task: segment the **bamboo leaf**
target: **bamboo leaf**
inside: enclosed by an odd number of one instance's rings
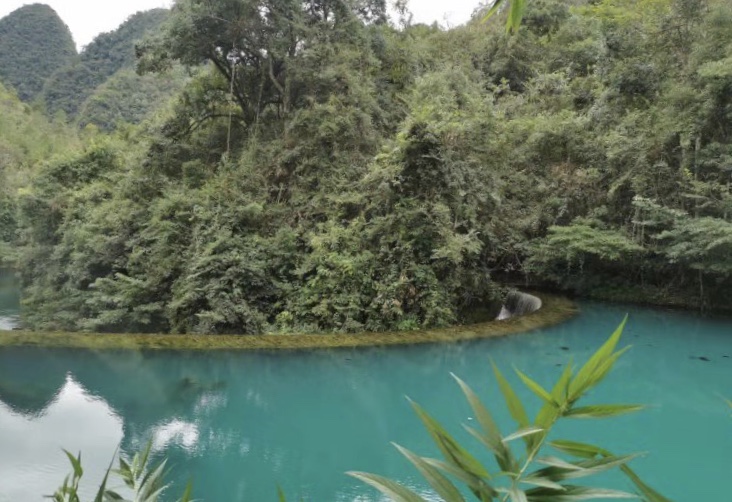
[[[516,486],[512,486],[508,491],[508,494],[511,502],[528,502],[527,496],[525,492]]]
[[[511,451],[506,446],[499,429],[491,415],[471,388],[463,381],[452,373],[453,378],[457,381],[466,397],[481,428],[484,434],[481,434],[474,430],[466,427],[470,433],[485,445],[494,455],[501,469],[506,470],[513,470],[515,466],[515,460]]]
[[[435,467],[429,464],[423,459],[407,449],[395,443],[393,443],[400,453],[406,457],[420,472],[425,479],[440,497],[446,502],[464,502],[464,499],[457,488]]]
[[[391,499],[395,502],[426,502],[424,499],[410,490],[387,478],[373,474],[351,471],[346,473],[372,486]]]
[[[559,491],[563,491],[566,490],[564,486],[552,480],[545,478],[541,476],[536,476],[532,474],[521,479],[519,482],[541,487],[548,488]]]
[[[587,390],[592,386],[592,382],[596,383],[599,381],[596,374],[599,367],[602,371],[608,365],[604,365],[612,356],[629,317],[626,315],[622,322],[609,338],[590,358],[577,373],[573,380],[569,383],[569,402],[574,402]]]
[[[549,442],[549,445],[562,452],[574,456],[582,458],[593,458],[599,455],[603,455],[604,450],[598,447],[589,444],[565,440],[556,440]]]
[[[114,460],[114,455],[107,469],[93,502],[104,502],[107,492],[106,487],[108,480],[109,475],[112,469],[113,464]]]
[[[80,478],[83,476],[83,469],[81,465],[81,453],[78,454],[78,457],[74,457],[69,451],[63,450],[72,465],[73,472],[75,477]]]
[[[625,464],[638,455],[628,455],[620,457],[610,456],[590,459],[578,462],[568,463],[561,460],[552,458],[551,461],[540,461],[538,462],[550,466],[530,474],[533,476],[540,477],[554,481],[560,481],[570,479],[576,479],[586,477],[600,473]]]
[[[529,426],[528,416],[522,403],[509,383],[494,363],[491,363],[493,368],[494,373],[499,384],[500,389],[503,395],[510,413],[511,415],[518,424],[521,429]]]
[[[544,432],[544,429],[537,427],[532,426],[519,430],[507,436],[502,440],[507,443],[516,439],[522,438]]]
[[[472,389],[467,384],[454,374],[451,374],[460,386],[472,410],[475,417],[483,430],[489,438],[491,443],[498,445],[502,441],[502,436],[498,427],[489,411],[485,407]]]
[[[464,425],[464,429],[495,454],[494,456],[501,470],[507,472],[513,472],[517,473],[519,469],[510,451],[503,442],[499,443],[503,446],[497,449],[494,449],[494,445],[491,444],[486,436],[477,431],[471,427]]]
[[[608,450],[589,444],[564,440],[556,440],[548,443],[553,447],[567,454],[584,458],[593,458],[597,456],[613,456]],[[672,502],[659,493],[641,480],[639,476],[629,467],[623,464],[620,469],[636,486],[646,499],[646,502]]]
[[[635,404],[613,404],[609,405],[593,405],[580,407],[571,409],[563,415],[566,417],[573,418],[604,418],[617,416],[642,410],[646,406]]]
[[[497,13],[504,1],[505,0],[494,0],[493,4],[486,14],[485,15],[482,20],[484,23],[488,21],[491,17]]]
[[[570,471],[575,470],[581,470],[582,468],[572,463],[566,461],[557,457],[550,456],[536,459],[537,463]]]
[[[186,486],[186,488],[182,496],[179,500],[179,502],[191,502],[192,500],[192,496],[193,484],[191,480],[189,480]],[[286,502],[284,498],[282,498],[280,498],[280,502]],[[280,490],[281,492],[281,490],[278,486],[278,490]],[[282,493],[282,496],[284,497],[284,493]]]
[[[560,377],[552,388],[551,395],[554,402],[560,404],[558,409],[553,403],[545,402],[537,414],[535,421],[535,425],[544,429],[548,430],[559,417],[561,410],[567,406],[569,381],[571,380],[573,367],[571,361],[565,367]],[[544,435],[530,437],[528,443],[529,451],[533,451],[536,447],[543,439]]]
[[[615,490],[566,485],[564,491],[561,491],[543,488],[528,490],[527,495],[530,502],[574,502],[595,499],[638,499],[637,495],[621,491]]]
[[[489,474],[479,461],[478,461],[459,444],[446,430],[423,409],[416,403],[410,400],[410,403],[435,443],[445,457],[448,462],[452,463],[457,467],[464,469],[476,476],[480,477],[489,478]]]
[[[644,497],[645,502],[671,502],[671,500],[665,497],[645,483],[640,478],[631,468],[626,465],[622,465],[620,468],[623,473],[632,481]]]
[[[521,23],[525,10],[526,4],[526,0],[511,0],[511,6],[506,26],[507,31],[512,32],[517,32],[520,27]]]
[[[514,370],[521,379],[526,386],[535,394],[546,403],[550,403],[557,407],[560,406],[559,405],[550,394],[543,387],[526,375],[519,370],[515,368]]]
[[[422,458],[426,463],[458,479],[466,484],[479,500],[492,500],[497,494],[494,488],[483,479],[460,469],[446,462],[437,459],[429,458]]]

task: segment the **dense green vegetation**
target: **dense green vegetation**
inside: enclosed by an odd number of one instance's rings
[[[180,66],[162,75],[137,75],[134,71],[136,62],[135,45],[146,36],[158,31],[170,12],[165,9],[156,9],[131,15],[118,29],[98,36],[78,55],[68,29],[50,7],[38,3],[21,8],[0,20],[0,82],[17,93],[21,100],[32,103],[35,108],[44,109],[52,121],[73,123],[82,128],[91,125],[107,133],[129,124],[138,124],[164,105],[182,89],[189,77]],[[86,134],[94,133],[96,129],[91,128]]]
[[[542,308],[538,311],[501,321],[478,322],[471,325],[429,330],[346,334],[290,334],[286,336],[255,335],[245,336],[232,335],[198,336],[187,334],[145,334],[123,333],[105,334],[81,332],[70,332],[26,331],[22,330],[0,331],[0,348],[18,346],[35,347],[78,348],[100,350],[116,349],[184,351],[240,350],[251,351],[330,349],[439,343],[443,344],[524,333],[562,323],[579,313],[576,305],[564,297],[542,294]]]
[[[13,244],[16,240],[17,220],[17,204],[19,195],[31,182],[35,165],[62,152],[73,152],[81,148],[81,141],[76,132],[60,121],[49,122],[44,115],[27,104],[21,102],[18,97],[0,84],[0,266],[11,260]]]
[[[46,80],[58,69],[70,63],[77,55],[73,38],[68,28],[51,7],[41,4],[32,4],[21,7],[0,20],[0,81],[14,89],[22,100],[30,101],[40,93]]]
[[[74,61],[60,68],[47,80],[43,89],[42,99],[48,112],[52,116],[60,111],[64,112],[68,118],[75,118],[81,113],[86,116],[82,124],[102,122],[105,129],[114,124],[114,112],[106,112],[100,109],[100,102],[106,99],[109,106],[116,111],[129,109],[126,114],[122,113],[121,118],[133,118],[137,124],[140,120],[140,113],[134,111],[135,103],[140,107],[140,93],[144,90],[151,91],[155,86],[144,80],[137,82],[127,72],[116,78],[117,83],[108,83],[103,90],[95,94],[95,90],[101,86],[117,72],[124,69],[135,69],[135,44],[147,34],[157,30],[167,17],[168,11],[164,9],[156,9],[145,12],[139,12],[130,17],[117,29],[111,32],[100,34],[88,45]],[[153,90],[152,98],[159,98],[162,90]],[[92,103],[84,103],[92,99]]]
[[[518,35],[506,34],[500,16],[447,31],[422,25],[395,27],[386,22],[384,1],[177,1],[163,29],[137,46],[139,72],[163,72],[180,64],[200,68],[171,107],[140,127],[91,141],[83,153],[44,163],[16,203],[26,326],[34,329],[198,333],[230,333],[405,330],[465,323],[473,310],[501,299],[502,283],[522,280],[590,296],[707,308],[729,308],[732,240],[730,182],[732,163],[732,7],[722,0],[585,1],[537,0],[526,10]],[[124,114],[107,105],[108,114],[97,124],[104,129]]]

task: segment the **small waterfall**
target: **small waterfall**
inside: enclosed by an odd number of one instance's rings
[[[497,318],[497,320],[504,320],[538,311],[542,306],[542,302],[540,298],[532,295],[513,290],[508,293],[508,294]]]

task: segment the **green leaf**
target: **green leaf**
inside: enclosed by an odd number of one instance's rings
[[[551,396],[554,403],[545,402],[537,414],[535,421],[535,425],[546,430],[550,429],[554,423],[559,417],[562,410],[566,408],[568,397],[568,388],[572,375],[572,363],[570,362],[565,367],[562,374],[553,387],[551,392]],[[545,435],[533,436],[529,438],[528,447],[529,451],[533,451],[541,442],[544,439]],[[559,408],[554,404],[558,402]]]
[[[415,402],[409,400],[413,408],[422,422],[435,443],[445,457],[447,461],[460,468],[465,470],[478,477],[489,478],[489,474],[479,461],[478,461],[459,444],[446,430],[423,409]]]
[[[511,0],[511,6],[506,26],[507,31],[516,33],[520,27],[521,23],[525,10],[526,4],[526,0]]]
[[[494,373],[511,415],[518,424],[521,429],[529,426],[529,419],[522,403],[509,383],[494,363],[492,361],[492,365]]]
[[[425,460],[407,449],[395,443],[393,443],[400,453],[406,457],[420,472],[425,479],[440,497],[446,502],[464,502],[464,499],[457,488],[435,467],[426,462]]]
[[[623,464],[620,468],[623,473],[632,481],[644,497],[645,502],[671,502],[671,500],[663,496],[641,480],[639,476],[629,467]]]
[[[599,376],[607,373],[617,357],[613,358],[614,351],[621,336],[628,319],[627,315],[609,338],[590,358],[577,373],[573,380],[569,383],[569,403],[575,402],[578,399],[595,384],[599,382]]]
[[[72,465],[73,473],[76,478],[81,478],[83,475],[83,469],[81,465],[81,453],[78,454],[78,457],[74,457],[69,451],[63,450]]]
[[[580,407],[571,409],[562,416],[572,418],[604,418],[617,416],[638,411],[644,409],[646,406],[635,404],[613,404],[609,405],[593,405]]]
[[[506,470],[513,470],[515,466],[515,460],[511,451],[506,446],[499,429],[491,415],[471,388],[463,381],[452,373],[452,376],[460,386],[484,434],[480,434],[472,429],[468,430],[478,439],[493,453],[501,469]]]
[[[556,440],[548,443],[553,447],[565,453],[575,456],[585,458],[593,458],[597,456],[613,456],[608,450],[589,444],[564,440]],[[620,465],[620,469],[636,486],[646,499],[646,502],[672,502],[643,482],[640,478],[631,468],[626,465]]]
[[[504,0],[494,0],[493,4],[491,7],[482,19],[483,23],[487,22],[491,17],[497,13],[502,4],[503,4]]]
[[[552,467],[556,467],[565,470],[569,471],[576,470],[581,470],[582,468],[573,463],[568,462],[562,459],[557,457],[550,456],[536,459],[537,463],[538,463]]]
[[[484,479],[473,475],[448,463],[437,459],[429,458],[422,458],[426,463],[464,482],[476,496],[480,500],[491,500],[498,495],[495,489]]]
[[[279,485],[277,485],[277,489],[278,499],[279,502],[286,502],[286,497],[284,492],[281,486]]]
[[[546,488],[548,488],[559,491],[564,491],[566,487],[556,482],[541,476],[531,474],[521,479],[520,482]]]
[[[109,475],[112,469],[113,464],[114,460],[114,454],[107,469],[93,502],[104,502],[107,492],[106,487],[108,480]],[[115,449],[115,456],[117,452]]]
[[[489,441],[486,435],[482,434],[469,426],[464,425],[465,430],[492,451],[497,462],[502,471],[518,474],[520,469],[515,461],[509,448],[507,448],[505,443],[501,442],[502,448],[495,450],[493,446]]]
[[[556,440],[549,442],[549,445],[562,452],[574,456],[582,458],[593,458],[599,455],[603,455],[604,450],[598,447],[589,444],[565,440]]]
[[[391,499],[395,502],[426,502],[424,499],[410,490],[387,478],[373,474],[351,471],[346,473],[372,486]]]
[[[519,438],[523,438],[528,436],[538,434],[544,432],[544,429],[537,427],[532,426],[519,430],[507,436],[502,440],[506,443],[514,440]]]
[[[557,407],[560,406],[549,393],[543,387],[526,375],[519,370],[514,367],[514,370],[524,383],[529,389],[546,403],[550,403]]]
[[[504,493],[508,494],[510,502],[528,502],[527,496],[525,492],[516,486],[512,486],[507,489],[501,489]]]
[[[182,496],[179,500],[179,502],[191,502],[192,500],[192,496],[193,484],[192,480],[189,480]],[[284,498],[280,498],[280,502],[286,502]]]
[[[621,491],[597,488],[593,488],[580,486],[565,485],[565,490],[561,491],[544,488],[540,488],[528,490],[527,494],[531,502],[574,502],[595,499],[637,499],[637,495]]]
[[[550,467],[538,470],[530,475],[556,481],[588,477],[600,473],[625,464],[638,455],[627,455],[622,457],[610,456],[569,463],[557,458],[542,459],[538,460],[539,463],[551,466]]]

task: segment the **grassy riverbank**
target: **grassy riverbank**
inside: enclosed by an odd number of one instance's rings
[[[454,342],[466,340],[510,335],[558,324],[578,314],[578,308],[570,299],[541,293],[543,307],[539,311],[506,321],[495,321],[433,330],[375,333],[319,335],[304,334],[288,335],[186,335],[164,334],[157,335],[145,334],[114,334],[14,331],[0,332],[0,346],[30,346],[105,349],[143,349],[210,350],[224,349],[235,350],[251,350],[341,348]]]

